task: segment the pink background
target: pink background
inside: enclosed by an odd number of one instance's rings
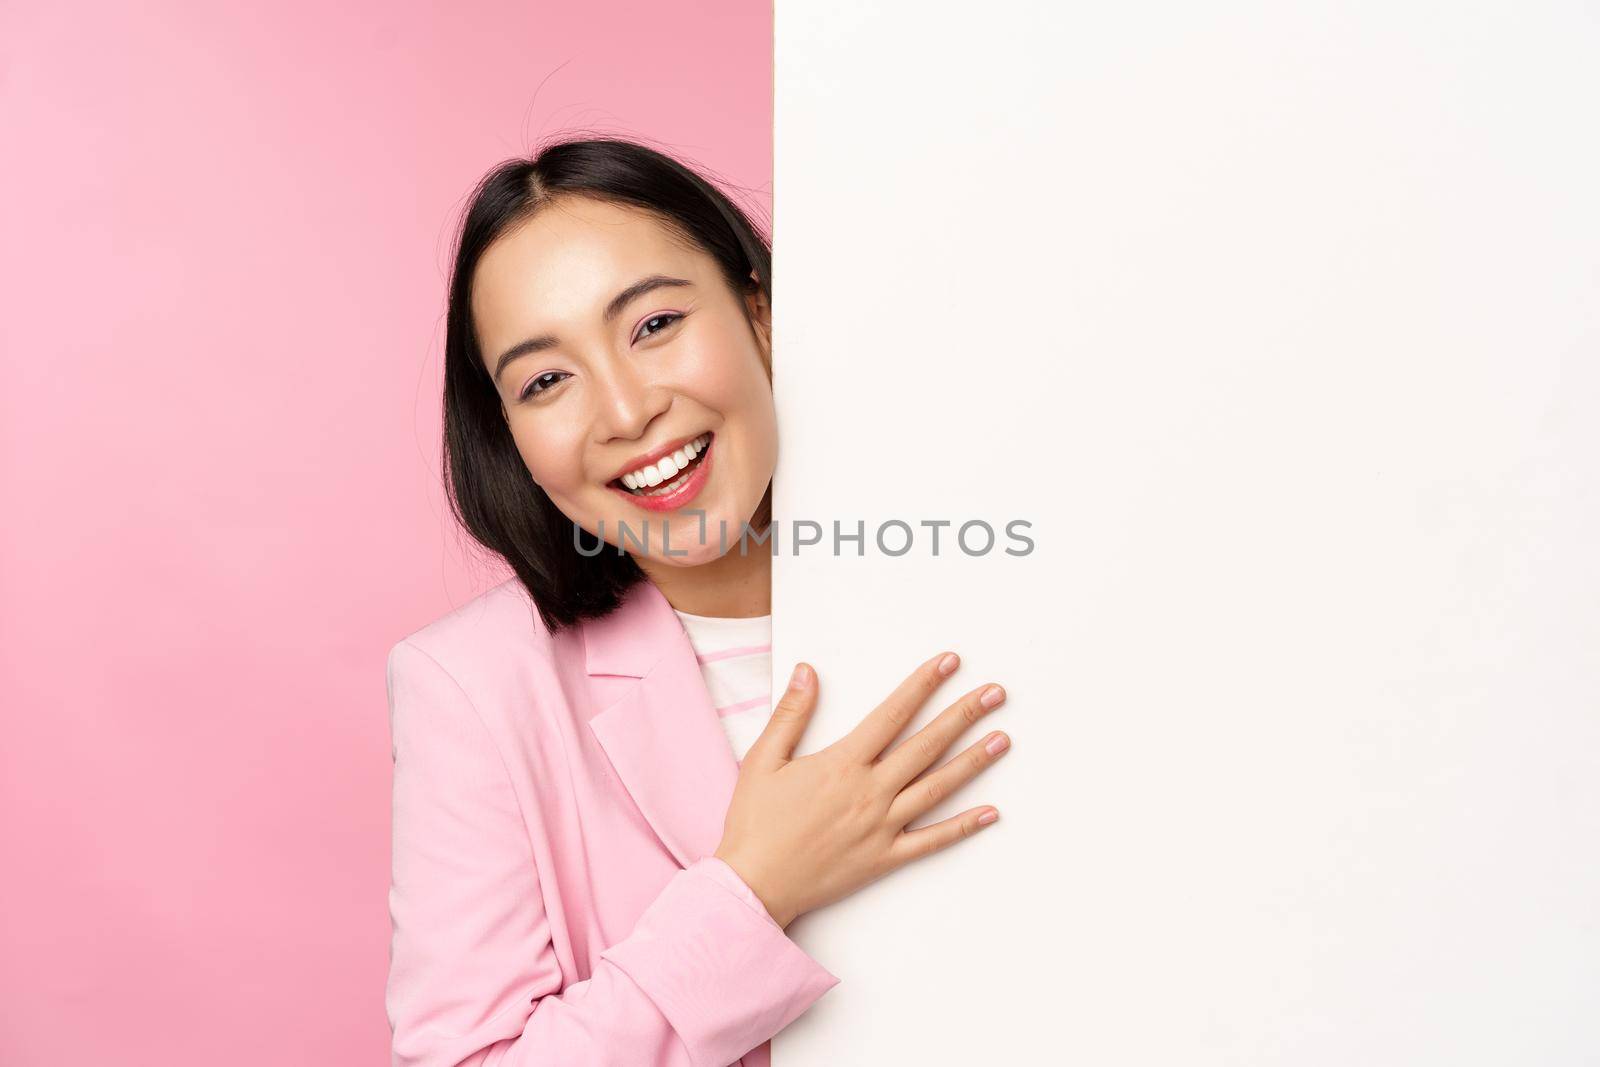
[[[470,186],[492,164],[573,128],[643,137],[744,188],[760,213],[771,207],[771,12],[764,3],[79,5],[14,0],[0,8],[0,101],[4,388],[0,390],[0,722],[0,1061],[10,1067],[91,1064],[373,1064],[386,1062],[390,760],[383,659],[392,642],[504,576],[469,553],[447,517],[437,477],[440,335],[451,226]]]

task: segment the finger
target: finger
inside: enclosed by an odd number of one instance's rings
[[[875,761],[880,753],[915,717],[927,700],[938,687],[959,665],[959,656],[948,652],[934,657],[915,670],[889,696],[838,742],[863,762]]]
[[[880,761],[875,772],[897,792],[933,764],[969,727],[1001,705],[1007,695],[1000,685],[986,684],[969,692],[947,708],[915,734],[896,747]]]
[[[897,867],[919,858],[933,854],[977,833],[987,825],[992,825],[999,812],[991,806],[975,808],[925,827],[900,833],[890,847],[889,854],[891,862]]]
[[[996,730],[934,771],[916,780],[901,790],[891,803],[889,813],[894,825],[902,827],[926,813],[1003,756],[1010,746],[1010,738],[1004,733]]]
[[[809,722],[816,703],[817,683],[815,672],[807,663],[798,663],[791,677],[788,686],[776,705],[772,715],[761,733],[745,754],[744,762],[769,767],[778,767],[791,759],[795,748]]]

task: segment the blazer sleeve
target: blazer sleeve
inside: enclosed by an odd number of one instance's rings
[[[839,981],[791,941],[732,867],[708,856],[675,874],[639,918],[629,936],[602,950],[588,979],[563,985],[523,814],[497,746],[466,693],[440,664],[408,639],[390,649],[387,676],[393,763],[391,942],[386,998],[394,1067],[725,1067],[784,1028]]]

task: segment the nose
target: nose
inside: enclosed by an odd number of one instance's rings
[[[600,444],[620,439],[639,439],[656,416],[665,412],[671,404],[671,391],[651,380],[641,368],[622,360],[610,366],[599,382],[598,397],[595,422],[595,438]]]

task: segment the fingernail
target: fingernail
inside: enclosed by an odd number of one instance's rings
[[[1009,739],[1004,733],[994,735],[984,747],[990,756],[997,756],[1009,747]]]
[[[987,709],[992,709],[1001,703],[1005,697],[1004,690],[999,686],[991,684],[980,696],[980,704]]]
[[[998,811],[991,809],[981,814],[977,819],[978,825],[987,825],[998,819]]]
[[[953,653],[947,653],[942,657],[937,666],[937,670],[940,675],[947,677],[954,672],[959,664],[959,657]]]
[[[806,664],[802,663],[796,666],[792,675],[790,684],[792,688],[801,689],[806,688],[810,680],[810,669]]]

